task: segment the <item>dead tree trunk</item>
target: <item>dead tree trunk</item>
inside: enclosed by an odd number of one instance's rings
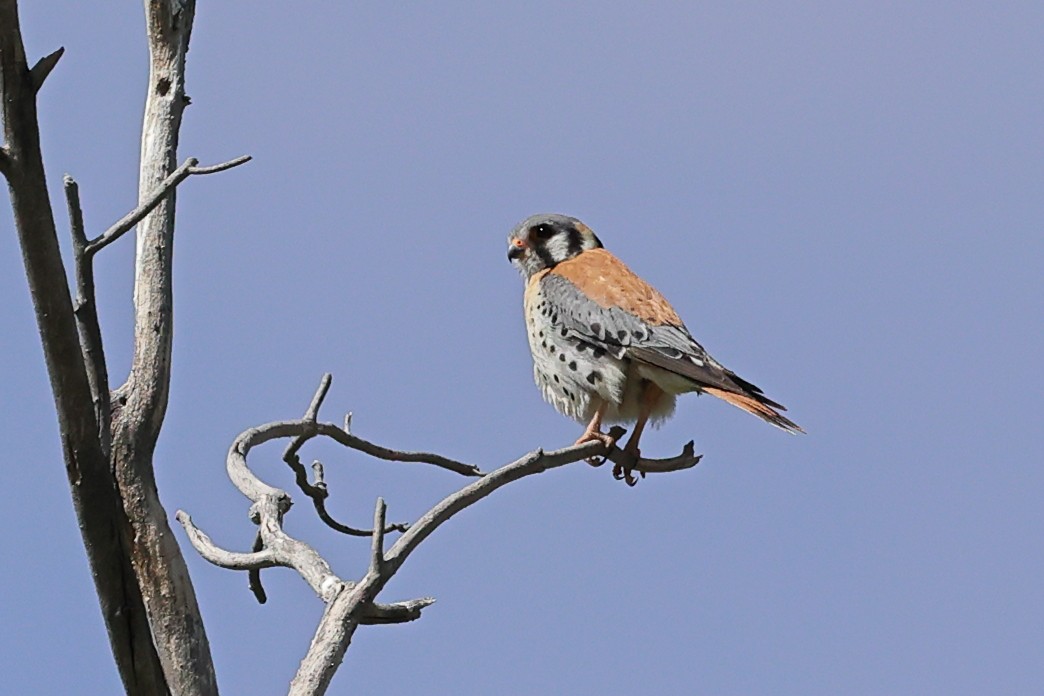
[[[130,530],[130,557],[143,594],[159,657],[171,691],[177,694],[210,694],[218,692],[209,646],[187,567],[169,527],[157,493],[153,467],[153,454],[166,411],[169,394],[173,321],[172,262],[175,214],[175,191],[171,191],[139,225],[137,232],[134,294],[135,316],[134,347],[130,376],[113,394],[112,463]],[[177,167],[177,146],[183,111],[188,102],[185,92],[185,62],[193,20],[194,2],[145,2],[150,62],[150,70],[142,136],[139,182],[139,204],[145,201]]]
[[[198,168],[194,159],[175,170],[181,114],[188,101],[184,89],[185,60],[194,13],[194,0],[145,0],[150,58],[150,77],[143,129],[138,208],[92,241],[86,235],[77,184],[66,176],[65,187],[70,217],[78,295],[74,304],[66,280],[41,152],[35,97],[61,56],[61,48],[29,68],[22,41],[16,0],[0,0],[0,101],[3,111],[4,143],[0,150],[0,172],[6,177],[56,408],[71,492],[114,657],[128,694],[217,694],[217,687],[208,643],[185,562],[173,538],[156,491],[152,457],[166,409],[169,390],[172,325],[172,252],[174,221],[174,188],[189,175],[219,170],[246,160],[210,169]],[[94,255],[138,223],[135,288],[135,350],[128,381],[110,395],[107,370],[95,305],[92,263]]]

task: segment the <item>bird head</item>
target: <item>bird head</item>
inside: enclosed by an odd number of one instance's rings
[[[508,258],[527,279],[542,270],[552,268],[559,263],[579,255],[589,249],[602,248],[602,244],[590,228],[576,218],[558,214],[538,214],[527,218],[517,225],[508,238]]]

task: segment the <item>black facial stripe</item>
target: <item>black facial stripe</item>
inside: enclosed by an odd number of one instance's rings
[[[583,249],[582,246],[582,239],[580,233],[574,226],[570,226],[566,231],[567,237],[567,247],[570,258],[580,254]]]
[[[546,268],[551,268],[555,266],[556,262],[546,247],[542,244],[537,244],[531,247],[543,263]]]

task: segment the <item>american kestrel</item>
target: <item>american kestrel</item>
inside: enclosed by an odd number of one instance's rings
[[[545,399],[561,413],[588,425],[576,444],[596,440],[613,447],[614,439],[600,430],[603,422],[634,422],[634,429],[623,450],[637,460],[640,455],[639,441],[647,422],[661,422],[673,414],[677,395],[688,392],[710,393],[790,433],[803,432],[800,427],[779,413],[787,409],[763,395],[761,389],[736,375],[711,357],[693,337],[666,299],[605,248],[590,228],[576,218],[557,214],[538,214],[523,220],[508,236],[508,257],[525,278],[524,311],[535,379]],[[616,464],[613,474],[633,486],[636,481],[628,468]]]

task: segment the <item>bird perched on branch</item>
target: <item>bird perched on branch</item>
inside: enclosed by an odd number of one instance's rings
[[[668,301],[605,248],[590,228],[576,218],[555,214],[538,214],[523,220],[508,236],[508,257],[525,278],[524,311],[536,382],[545,399],[561,413],[588,425],[576,444],[597,440],[609,447],[616,445],[612,437],[600,430],[605,422],[634,422],[634,429],[623,450],[636,462],[640,456],[639,442],[646,423],[663,421],[673,414],[677,395],[688,392],[712,394],[790,433],[803,432],[800,427],[781,414],[786,408],[765,396],[757,386],[743,379],[712,358],[692,336]],[[616,464],[613,474],[634,486],[631,468]]]

